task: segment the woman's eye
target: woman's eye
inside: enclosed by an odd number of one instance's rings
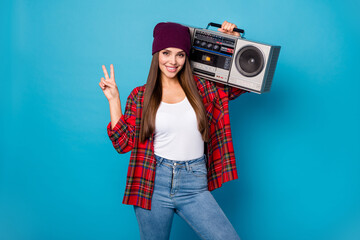
[[[168,52],[163,52],[164,55],[168,55]]]
[[[180,57],[184,57],[184,54],[179,54]]]

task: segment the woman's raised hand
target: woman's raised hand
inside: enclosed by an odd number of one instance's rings
[[[241,34],[237,32],[233,32],[233,29],[238,27],[234,24],[226,21],[225,20],[222,24],[221,28],[218,28],[218,31],[228,34],[233,35],[239,37],[240,35]]]
[[[106,78],[102,77],[100,82],[99,85],[103,91],[104,94],[108,100],[109,101],[116,99],[119,99],[119,92],[117,86],[115,82],[114,69],[113,64],[111,64],[110,67],[110,78],[109,76],[106,68],[103,64],[102,67],[105,77]]]

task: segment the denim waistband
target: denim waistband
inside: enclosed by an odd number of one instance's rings
[[[206,158],[206,154],[204,154],[201,157],[194,159],[182,161],[176,160],[171,160],[154,154],[156,159],[157,165],[159,165],[163,164],[173,168],[176,167],[189,169],[189,166],[193,164],[197,164],[202,162],[203,161],[207,162],[206,161],[207,157]]]

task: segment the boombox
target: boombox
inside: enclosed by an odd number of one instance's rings
[[[209,23],[206,29],[191,27],[186,25],[190,30],[192,46],[190,56],[190,61],[194,74],[207,79],[260,94],[266,92],[270,91],[280,50],[280,46],[274,46],[262,43],[247,40],[242,36],[238,37],[216,31],[208,30],[209,26],[221,27],[221,24]],[[236,28],[233,30],[244,34],[244,30]]]

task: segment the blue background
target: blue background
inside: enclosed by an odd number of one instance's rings
[[[77,239],[139,239],[138,226],[132,207],[121,203],[124,191],[130,153],[120,155],[114,150],[105,130],[110,118],[108,103],[98,84],[103,75],[101,65],[114,65],[123,111],[127,96],[133,88],[145,84],[150,64],[153,27],[160,21],[172,21],[202,27],[211,21],[221,23],[225,20],[232,22],[245,29],[247,39],[278,45],[282,47],[271,91],[265,94],[245,94],[229,104],[239,178],[212,192],[243,240],[302,240],[306,239],[349,240],[360,239],[360,211],[359,84],[360,48],[359,19],[360,1],[304,1],[266,0],[200,1],[81,1],[77,0],[49,1],[0,1],[1,43],[0,136],[0,238],[8,240]],[[179,217],[175,216],[170,239],[197,239],[192,229]]]

